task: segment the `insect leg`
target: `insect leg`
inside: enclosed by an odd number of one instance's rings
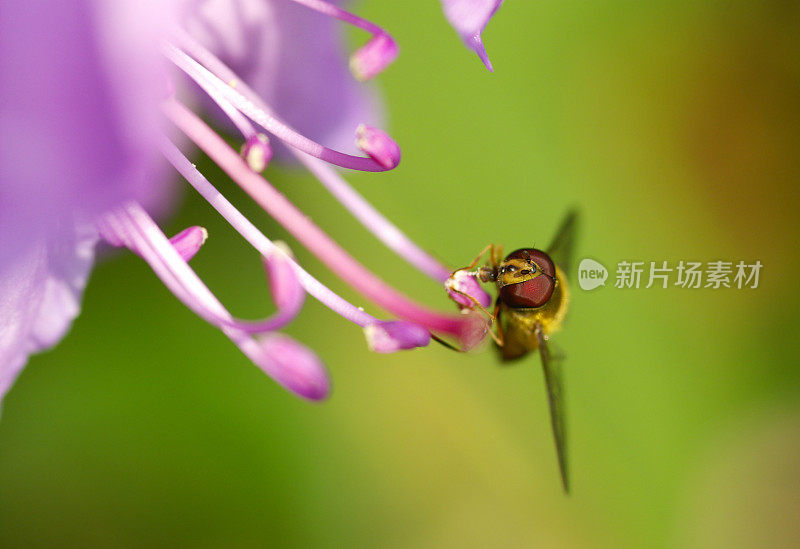
[[[471,263],[467,266],[457,270],[457,271],[466,270],[470,270],[474,268],[480,261],[485,254],[489,251],[490,260],[494,268],[498,264],[495,261],[495,250],[498,246],[501,250],[503,248],[494,244],[490,244],[485,247]]]
[[[502,326],[502,322],[499,322],[500,307],[500,303],[501,302],[497,301],[492,318],[493,323],[497,325],[497,333],[490,332],[496,344],[501,348],[504,346],[504,336]]]
[[[478,309],[492,319],[493,322],[495,316],[486,309],[476,298],[471,295],[457,289],[453,288],[447,288],[452,292],[463,296],[471,300]]]
[[[450,289],[455,293],[462,295],[470,299],[478,309],[489,317],[488,325],[489,327],[488,333],[499,347],[503,347],[504,342],[501,324],[497,322],[499,311],[499,301],[495,308],[494,313],[490,313],[485,307],[472,296],[464,292],[462,292],[456,289]],[[497,334],[490,328],[496,323],[498,332]]]

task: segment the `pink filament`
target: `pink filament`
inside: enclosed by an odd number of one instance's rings
[[[384,282],[352,257],[262,177],[252,171],[234,150],[197,116],[177,101],[171,100],[164,106],[167,116],[197,145],[259,204],[342,279],[364,295],[385,309],[405,319],[422,325],[431,330],[459,337],[465,329],[466,321],[464,317],[453,316],[435,312],[417,304]]]

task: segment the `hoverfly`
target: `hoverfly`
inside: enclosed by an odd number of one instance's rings
[[[485,254],[489,252],[489,263],[472,272],[480,282],[496,284],[497,296],[493,313],[486,310],[471,296],[464,294],[489,316],[497,332],[490,332],[503,361],[517,360],[530,352],[538,350],[543,369],[562,484],[565,492],[569,491],[561,366],[562,356],[553,354],[548,343],[551,334],[560,328],[568,308],[570,295],[565,273],[569,271],[577,219],[577,213],[572,211],[565,217],[550,247],[545,251],[535,248],[524,248],[513,251],[503,258],[501,246],[488,245],[469,266],[456,272],[473,270]]]

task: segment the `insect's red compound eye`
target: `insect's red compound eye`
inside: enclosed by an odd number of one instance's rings
[[[552,277],[556,277],[556,271],[552,260],[544,251],[533,248],[527,248],[525,249],[518,249],[508,255],[505,259],[505,261],[512,259],[521,259],[535,264],[543,273]]]
[[[555,286],[555,280],[545,274],[520,283],[510,284],[502,287],[499,292],[501,300],[510,307],[515,308],[528,308],[541,307],[549,300],[553,293]]]

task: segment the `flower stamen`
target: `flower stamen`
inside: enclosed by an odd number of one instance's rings
[[[338,200],[371,232],[388,247],[422,272],[439,282],[446,282],[452,271],[414,243],[399,229],[370,204],[334,169],[327,163],[316,157],[294,148],[288,149],[306,166],[331,193]],[[195,49],[191,52],[210,65],[212,71],[221,79],[239,84],[238,78],[227,66],[197,43],[189,44]],[[360,145],[362,149],[371,149],[376,156],[381,148],[390,149],[388,143],[375,138],[376,132],[374,128],[371,136],[362,135],[363,140]],[[200,86],[209,91],[226,113],[235,109],[208,81],[199,81]],[[270,107],[245,85],[242,87],[248,99],[265,111],[271,111]],[[394,154],[399,155],[399,147]],[[363,133],[366,134],[366,126]]]
[[[265,257],[272,257],[282,253],[297,280],[304,290],[339,315],[364,328],[377,324],[383,325],[400,324],[410,325],[412,323],[400,321],[382,321],[365,312],[362,308],[354,306],[333,292],[313,277],[284,252],[280,243],[273,243],[264,235],[216,189],[172,143],[165,139],[161,143],[161,151],[167,159],[176,169],[206,200],[215,209],[260,253]],[[394,343],[396,350],[428,345],[429,339],[419,333],[421,328],[414,330],[410,328],[403,330],[392,331],[398,339]],[[290,274],[284,271],[282,276],[277,273],[271,273],[273,297],[278,305],[281,306],[280,295],[284,293],[281,280]]]
[[[197,253],[208,238],[208,233],[205,228],[197,226],[192,226],[182,231],[171,238],[170,242],[185,262],[190,261]]]
[[[438,282],[444,282],[451,275],[451,270],[421,248],[373,206],[356,190],[330,165],[302,152],[293,150],[295,155],[316,177],[321,184],[372,234],[411,265]]]
[[[225,333],[249,359],[280,384],[296,394],[310,400],[321,400],[328,394],[330,385],[326,369],[311,351],[296,341],[282,346],[285,352],[277,352],[273,343],[276,337],[285,343],[289,338],[285,336],[272,334],[262,339],[255,339],[246,331],[237,326],[236,321],[174,248],[166,237],[139,204],[129,203],[104,215],[98,224],[101,234],[110,242],[120,242],[141,256],[176,297],[192,310]]]
[[[170,44],[164,44],[164,53],[171,61],[205,89],[213,85],[224,98],[240,112],[286,144],[332,164],[355,170],[375,172],[386,171],[395,168],[400,160],[399,155],[393,157],[381,157],[381,162],[371,157],[366,158],[347,154],[324,146],[299,133],[280,119],[272,112],[255,103],[251,98],[255,94],[226,67],[226,74],[221,74],[219,68],[224,66],[213,54],[187,36],[180,34],[181,40],[190,55]],[[238,81],[235,89],[224,82]],[[385,133],[384,140],[392,140]],[[384,148],[390,148],[387,143]]]
[[[266,211],[281,224],[343,280],[378,305],[402,318],[421,325],[432,331],[444,333],[459,338],[465,346],[474,344],[471,338],[475,333],[471,315],[450,315],[432,311],[416,303],[383,281],[351,256],[261,176],[253,172],[227,144],[195,114],[175,100],[165,103],[164,111],[169,119],[219,166]]]
[[[263,172],[266,168],[273,156],[273,150],[267,136],[262,133],[258,133],[247,138],[241,149],[240,154],[254,172]]]
[[[358,80],[364,81],[372,78],[381,72],[397,58],[399,51],[398,45],[388,32],[374,23],[359,17],[328,2],[320,0],[292,0],[297,3],[316,11],[344,22],[371,33],[373,37],[363,46],[353,53],[350,60],[350,67],[353,74]]]

